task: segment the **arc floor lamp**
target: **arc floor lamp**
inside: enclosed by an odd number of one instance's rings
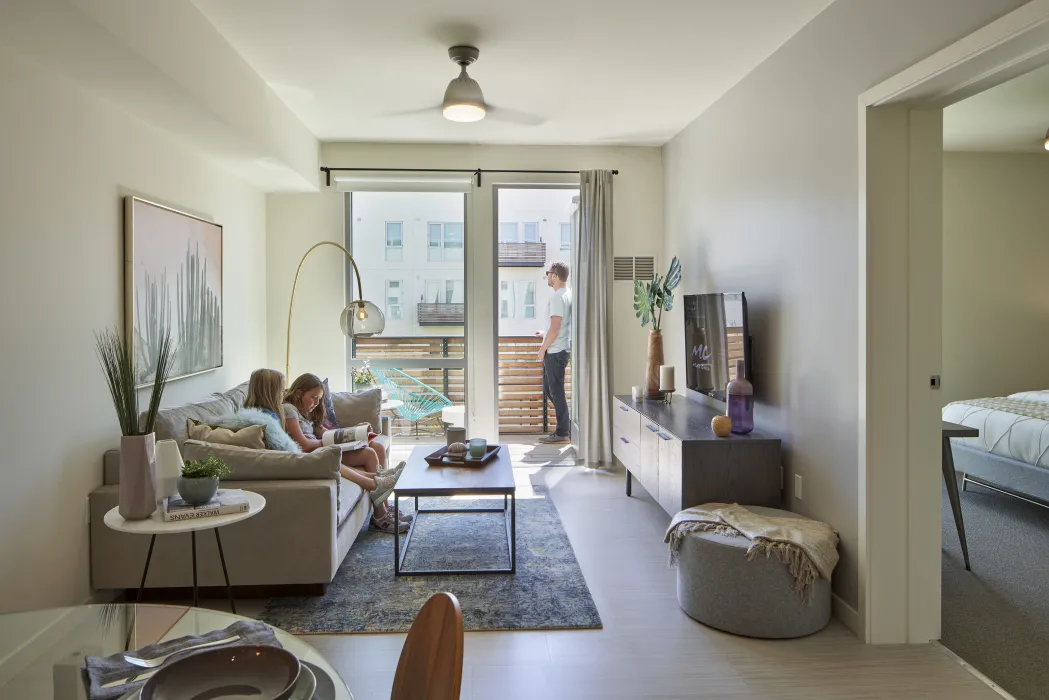
[[[360,272],[350,252],[343,245],[330,241],[322,241],[310,247],[303,255],[296,270],[289,305],[286,338],[286,357],[285,376],[290,382],[290,351],[292,319],[297,281],[304,263],[312,251],[323,246],[332,246],[343,252],[351,264],[357,279],[358,298],[350,302],[342,311],[340,321],[343,333],[352,338],[359,337],[369,337],[381,334],[385,327],[385,318],[379,307],[373,303],[364,299]]]

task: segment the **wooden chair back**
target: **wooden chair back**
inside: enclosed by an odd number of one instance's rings
[[[462,613],[458,601],[454,595],[442,592],[432,596],[422,608],[413,622],[402,649],[393,684],[391,700],[459,700],[460,694],[463,664],[464,637]]]

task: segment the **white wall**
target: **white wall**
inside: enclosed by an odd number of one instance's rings
[[[101,483],[103,450],[118,446],[119,429],[93,347],[93,332],[121,324],[123,311],[122,196],[131,192],[207,216],[224,225],[224,266],[225,366],[217,371],[171,383],[164,404],[177,403],[231,387],[266,359],[265,205],[263,194],[161,133],[85,93],[71,83],[0,46],[0,159],[5,175],[0,192],[0,286],[5,302],[0,308],[3,332],[0,380],[6,398],[0,430],[0,477],[0,611],[79,603],[89,594],[86,495]]]
[[[1044,351],[1049,342],[1049,275],[1046,270],[1049,251],[1049,159],[1042,154],[944,153],[943,205],[944,209],[943,260],[943,403],[969,398],[1009,395],[1019,391],[1049,387],[1049,366]]]
[[[660,149],[633,147],[562,147],[332,143],[322,148],[322,163],[332,167],[380,167],[550,169],[608,168],[620,170],[615,182],[614,219],[614,247],[616,255],[655,255],[663,268],[661,232],[663,228],[663,174]],[[285,305],[298,258],[311,242],[323,239],[343,241],[344,222],[332,213],[340,196],[332,190],[316,194],[268,194],[268,234],[270,313],[270,364],[281,368],[284,364],[283,335],[285,323],[277,309]],[[345,377],[343,342],[337,320],[340,307],[332,290],[343,288],[342,263],[330,254],[313,269],[313,292],[303,291],[302,304],[324,315],[311,330],[314,350],[294,348],[292,372],[307,371]],[[632,311],[632,287],[626,283],[615,284],[613,306],[614,385],[617,393],[629,393],[629,387],[643,380],[648,333],[637,323]],[[494,274],[485,280],[467,275],[468,320],[470,337],[494,322],[496,287]],[[493,221],[493,184],[530,183],[558,184],[578,181],[578,177],[485,174],[482,187],[473,193],[473,214],[480,223]],[[490,356],[474,354],[468,359],[471,413],[476,409],[475,392],[495,392],[495,347]],[[467,227],[467,256],[481,269],[492,269],[495,253],[495,234],[490,228]],[[478,416],[474,429],[495,439],[495,416]],[[487,336],[476,335],[474,342],[491,344]],[[298,303],[295,324],[300,324]]]
[[[1021,4],[1019,0],[852,0],[831,5],[664,148],[666,256],[679,255],[684,270],[681,292],[746,291],[755,353],[756,420],[761,430],[783,437],[788,507],[830,523],[841,533],[841,561],[835,574],[834,590],[849,607],[858,603],[858,321],[858,96],[865,90]],[[683,364],[682,327],[669,322],[666,335],[668,362]],[[792,497],[793,473],[804,478],[804,501]]]

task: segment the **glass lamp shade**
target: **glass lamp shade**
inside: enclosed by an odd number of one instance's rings
[[[341,315],[341,325],[343,333],[351,337],[367,337],[381,334],[385,327],[385,318],[381,310],[373,303],[369,301],[354,301],[345,307]]]

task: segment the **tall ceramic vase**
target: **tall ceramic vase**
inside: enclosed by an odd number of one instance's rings
[[[125,520],[142,520],[150,517],[156,509],[156,477],[155,434],[151,433],[146,435],[121,437],[120,452],[120,474],[118,511]]]
[[[649,337],[647,363],[647,378],[646,399],[659,399],[663,397],[660,388],[660,368],[664,360],[662,331],[652,330]]]

